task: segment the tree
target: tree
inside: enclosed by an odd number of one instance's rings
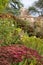
[[[37,0],[39,1],[35,2],[35,6],[39,8],[43,8],[43,0]]]
[[[19,10],[23,5],[20,0],[0,0],[0,12],[10,12],[14,14],[18,13],[19,11]]]
[[[28,7],[30,8],[28,9],[30,13],[30,14],[34,14],[38,13],[38,11],[34,6],[30,6],[32,7]]]
[[[3,12],[8,4],[9,0],[0,0],[0,13]]]
[[[9,13],[10,12],[14,14],[18,14],[20,9],[23,5],[20,0],[11,0],[9,4],[11,6],[9,7],[8,5],[7,9]]]
[[[39,9],[39,14],[40,12],[42,16],[43,14],[43,0],[37,0],[39,1],[35,2],[35,6]]]
[[[38,12],[39,15],[43,15],[43,0],[37,0],[39,1],[35,1],[33,6],[32,6],[28,8],[29,12],[31,12],[37,14]]]

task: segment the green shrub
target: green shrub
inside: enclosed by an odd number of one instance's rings
[[[15,20],[6,18],[2,19],[4,18],[0,18],[0,46],[13,44],[18,43],[20,41],[20,37],[22,32],[22,29],[21,28],[17,28],[16,24],[15,22],[14,24]]]
[[[12,20],[6,18],[4,19],[0,18],[0,42],[1,40],[0,44],[2,45],[6,45],[10,44],[12,40],[12,36],[14,32],[15,27]]]
[[[42,56],[43,54],[43,39],[37,38],[36,37],[36,36],[29,37],[27,34],[25,34],[20,38],[21,42],[20,40],[21,44],[22,44],[26,45],[27,47],[37,50]]]
[[[9,0],[0,0],[0,13],[5,11],[6,8],[8,4]]]

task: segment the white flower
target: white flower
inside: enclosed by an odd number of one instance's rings
[[[11,25],[14,26],[14,24]]]

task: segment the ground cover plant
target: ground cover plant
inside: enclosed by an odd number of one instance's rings
[[[28,65],[31,65],[31,62],[33,64],[31,61],[32,59],[34,62],[34,65],[38,64],[37,65],[43,64],[43,57],[39,55],[37,51],[26,47],[23,45],[22,45],[16,44],[18,45],[14,45],[10,46],[12,45],[8,46],[1,46],[0,49],[0,65],[12,65],[10,64],[14,65],[12,64],[16,65],[18,63],[23,61],[23,59],[27,60],[25,59],[29,60],[27,59],[30,59],[30,62],[28,61],[28,63],[27,62],[26,60],[26,62],[23,64],[21,64],[19,65],[24,65],[24,64],[27,65],[26,64],[25,63],[27,63],[27,64]]]

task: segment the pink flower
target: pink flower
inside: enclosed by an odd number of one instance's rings
[[[43,57],[40,56],[37,51],[26,47],[23,45],[18,45],[14,44],[16,45],[6,46],[1,46],[0,49],[0,65],[7,65],[7,64],[10,65],[10,63],[19,62],[23,61],[24,57],[25,58],[29,59],[28,58],[34,59],[34,57],[37,61],[42,63],[43,61],[42,62]],[[2,63],[3,64],[1,64],[1,63]],[[4,63],[5,63],[6,64],[4,64]]]

